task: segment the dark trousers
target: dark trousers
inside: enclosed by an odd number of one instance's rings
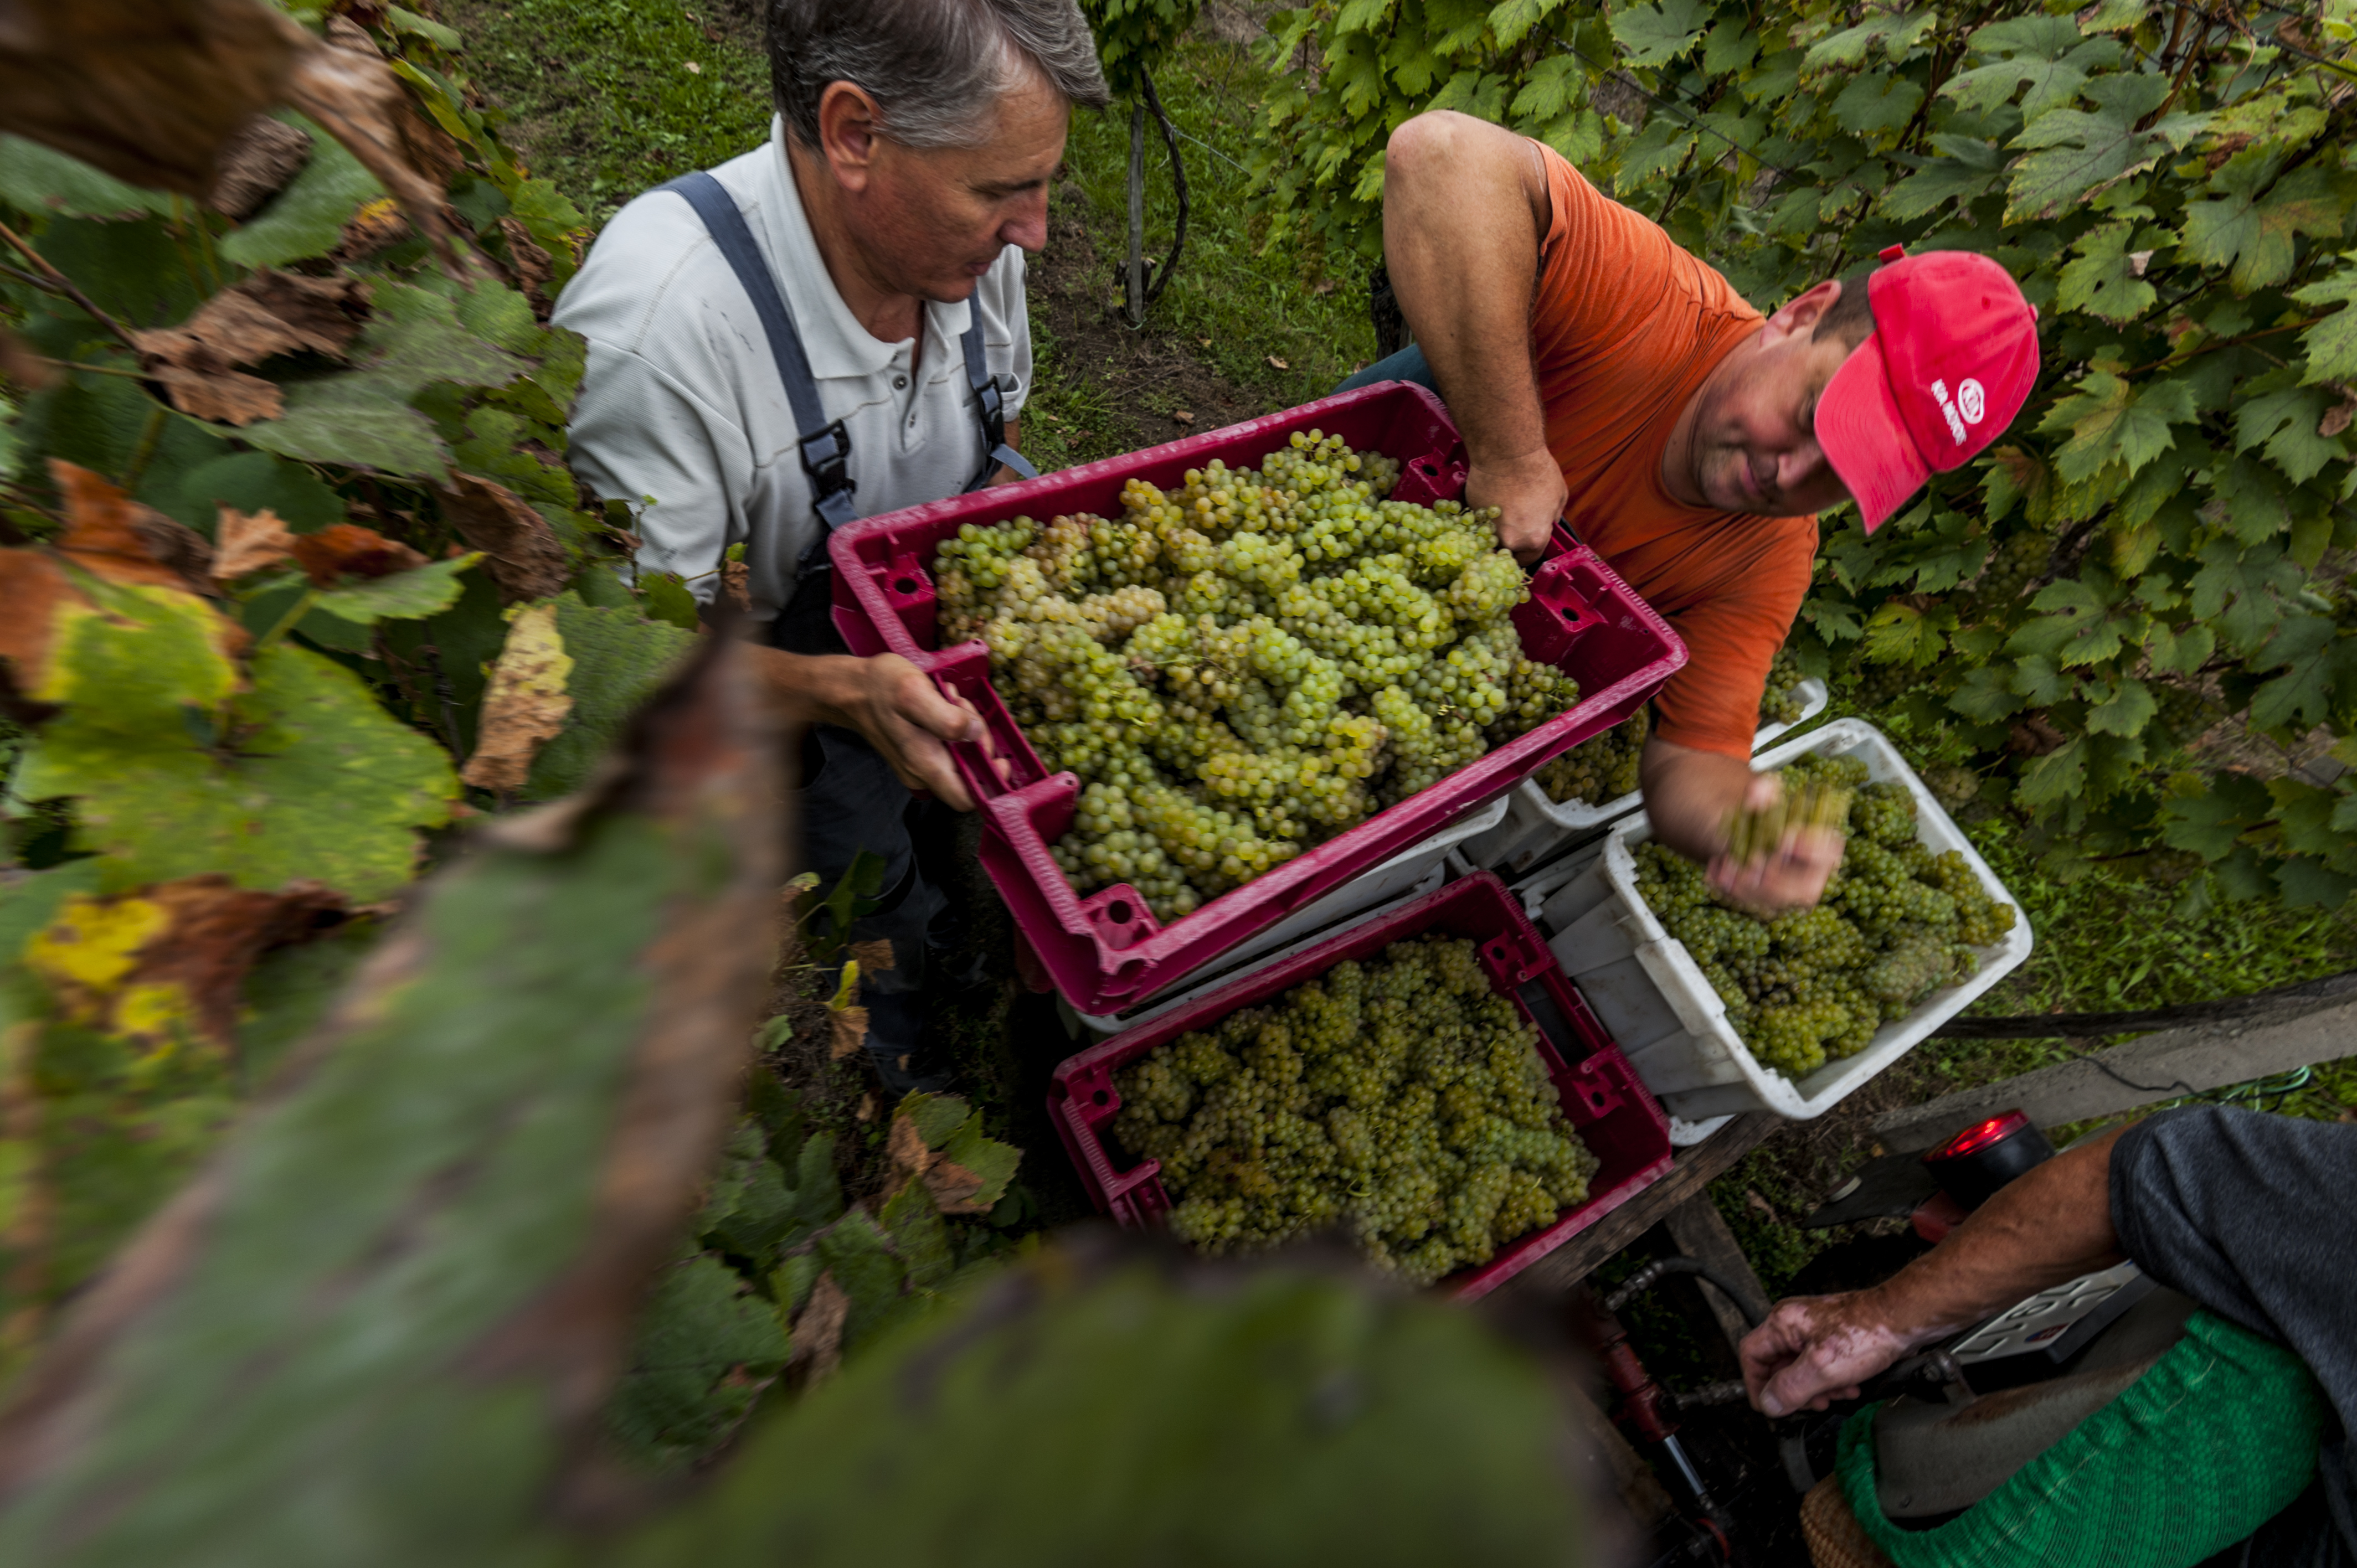
[[[1411,381],[1438,392],[1434,375],[1420,348],[1413,343],[1398,352],[1371,364],[1345,379],[1332,390],[1337,393],[1387,381]]]

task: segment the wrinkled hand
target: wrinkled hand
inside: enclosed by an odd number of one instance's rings
[[[1767,917],[1815,905],[1843,858],[1846,836],[1832,827],[1797,827],[1788,830],[1775,850],[1739,864],[1723,853],[1711,860],[1707,868],[1707,881],[1724,898],[1742,908]],[[1771,772],[1755,775],[1748,788],[1744,809],[1758,811],[1773,805],[1781,789],[1780,775]]]
[[[928,676],[899,655],[884,654],[854,661],[857,667],[837,702],[844,721],[867,739],[909,789],[931,792],[957,811],[972,811],[975,804],[946,747],[956,742],[978,742],[1004,778],[1004,768],[979,713],[962,697],[945,697]]]
[[[1833,1401],[1856,1398],[1866,1381],[1889,1368],[1916,1347],[1914,1342],[1875,1313],[1870,1291],[1835,1295],[1791,1298],[1778,1304],[1762,1324],[1741,1340],[1739,1353],[1747,1391],[1754,1407],[1770,1418],[1803,1408],[1824,1411]]]
[[[1535,561],[1544,550],[1564,510],[1568,490],[1555,458],[1543,447],[1518,458],[1494,464],[1472,464],[1467,476],[1466,504],[1472,508],[1495,507],[1501,509],[1498,529],[1501,543],[1526,565]]]

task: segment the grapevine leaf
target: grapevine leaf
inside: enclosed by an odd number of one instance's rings
[[[2276,880],[2282,892],[2285,908],[2295,909],[2312,907],[2329,910],[2340,908],[2352,890],[2357,890],[2357,875],[2345,875],[2310,858],[2295,856],[2283,861],[2276,870]]]
[[[2157,703],[2144,682],[2131,678],[2122,680],[2109,698],[2090,708],[2086,726],[2093,733],[2129,736],[2139,734],[2157,713]]]
[[[169,217],[174,206],[169,193],[135,187],[64,153],[20,136],[0,134],[0,199],[27,211],[82,218],[103,219],[148,215]]]
[[[2305,575],[2283,555],[2282,547],[2268,540],[2244,547],[2227,538],[2206,542],[2198,554],[2203,564],[2191,581],[2191,609],[2198,621],[2223,635],[2226,644],[2247,656],[2265,644],[2280,618],[2275,596],[2297,592]]]
[[[987,1137],[983,1131],[982,1113],[978,1111],[970,1115],[940,1148],[938,1160],[925,1172],[927,1182],[944,1214],[978,1214],[987,1212],[1003,1196],[1023,1155],[1019,1148]],[[945,1166],[952,1167],[962,1175],[949,1182],[939,1181]]]
[[[610,1415],[617,1433],[637,1455],[658,1464],[683,1464],[712,1448],[748,1414],[765,1380],[784,1366],[789,1347],[771,1304],[748,1291],[739,1276],[716,1257],[689,1258],[659,1274],[641,1313],[629,1367],[614,1393]]]
[[[2076,693],[2077,679],[2058,666],[2049,655],[2033,652],[2019,659],[2011,674],[2009,685],[2029,706],[2043,707],[2067,699]]]
[[[911,1184],[884,1204],[878,1215],[895,1251],[906,1264],[909,1284],[920,1292],[932,1289],[945,1281],[956,1268],[947,1227],[929,1191],[921,1185]]]
[[[250,690],[231,697],[218,740],[202,739],[185,723],[126,727],[119,703],[76,703],[45,727],[23,767],[17,789],[28,798],[76,797],[76,842],[107,854],[111,887],[221,872],[242,886],[271,890],[307,878],[337,889],[357,903],[387,897],[412,875],[419,846],[414,830],[444,823],[457,789],[446,755],[430,742],[382,713],[357,676],[320,655],[283,644],[254,655]],[[62,650],[79,681],[121,666],[122,639]]]
[[[497,663],[491,671],[479,720],[479,741],[460,777],[469,785],[505,796],[524,784],[533,757],[545,744],[561,733],[575,703],[566,687],[575,666],[556,628],[557,607],[550,604],[518,606],[511,612],[508,633]]]
[[[2237,295],[2281,283],[2293,270],[2298,235],[2339,237],[2348,202],[2326,170],[2311,163],[2276,180],[2284,159],[2279,149],[2253,147],[2231,158],[2212,176],[2210,186],[2221,199],[2189,202],[2179,239],[2180,256],[2203,266],[2231,266],[2230,282]]]
[[[376,317],[353,347],[351,370],[282,378],[286,411],[283,417],[245,426],[237,434],[249,444],[296,459],[368,467],[412,478],[439,477],[447,465],[448,454],[429,419],[407,403],[435,381],[469,386],[502,387],[525,371],[524,361],[478,338],[461,325],[452,301],[426,290],[405,285],[379,285],[374,295]]]
[[[431,563],[408,571],[319,591],[315,607],[359,626],[371,626],[382,620],[419,619],[437,614],[456,603],[464,587],[457,577],[482,559],[478,553],[468,553]]]
[[[2306,482],[2331,461],[2348,456],[2341,440],[2318,434],[2325,415],[2340,400],[2322,388],[2294,386],[2288,368],[2244,384],[2244,398],[2236,411],[2236,451],[2242,452],[2264,442],[2266,456],[2295,485]]]
[[[2095,4],[2079,16],[2078,25],[2083,33],[2092,35],[2132,28],[2146,18],[2150,10],[2149,0],[2098,0]]]
[[[1867,621],[1865,642],[1867,656],[1877,662],[1898,663],[1921,668],[1936,660],[1944,647],[1944,639],[1939,627],[1920,610],[1894,599],[1882,605]]]
[[[1555,5],[1559,5],[1562,0],[1502,0],[1489,12],[1489,27],[1499,47],[1511,48],[1521,41]]]
[[[586,1453],[640,1285],[677,1246],[680,1215],[706,1177],[741,1080],[745,1040],[774,951],[765,928],[780,878],[770,743],[751,721],[749,671],[720,643],[695,680],[667,699],[613,790],[572,811],[504,824],[435,880],[223,1158],[142,1231],[102,1285],[107,1306],[27,1372],[64,1403],[20,1401],[8,1412],[8,1438],[41,1456],[0,1520],[0,1554],[14,1562],[134,1559],[167,1536],[188,1556],[256,1563],[314,1560],[323,1519],[368,1520],[369,1555],[400,1562],[508,1560],[544,1501],[568,1445]],[[463,1530],[447,1509],[414,1507],[419,1496],[465,1499]]]
[[[2018,88],[2029,87],[2019,107],[2025,122],[2033,122],[2052,109],[2070,103],[2093,72],[2116,65],[2122,55],[2117,44],[2108,39],[2083,40],[2068,17],[2028,16],[1992,24],[1973,34],[1972,48],[1981,55],[2002,54],[2004,59],[1956,75],[1943,84],[1941,91],[1969,112],[1984,113],[2010,101]]]
[[[2154,670],[2190,676],[2198,673],[2215,653],[2215,635],[2207,625],[2194,624],[2180,629],[2157,623],[2148,629],[2147,646],[2148,659]]]
[[[1879,209],[1887,216],[1903,221],[1912,221],[1957,200],[1971,200],[1985,193],[2001,171],[2002,158],[1994,144],[1974,138],[1943,134],[1931,136],[1930,143],[1947,156],[1928,159],[1916,172],[1889,188],[1880,199]]]
[[[2250,660],[2256,669],[2281,669],[2284,672],[2260,686],[2253,696],[2249,712],[2252,726],[2264,730],[2282,729],[2297,721],[2302,730],[2332,722],[2338,711],[2356,704],[2333,702],[2336,693],[2357,698],[2357,649],[2341,637],[2329,617],[2297,613],[2287,616],[2261,654]]]
[[[2330,381],[2357,379],[2357,309],[2343,309],[2326,316],[2307,329],[2301,340],[2309,360],[2303,380],[2310,385]],[[2345,305],[2357,298],[2357,265],[2343,264],[2323,280],[2290,291],[2292,298],[2310,306]],[[2357,252],[2343,255],[2344,264],[2357,258]]]
[[[576,789],[619,735],[629,718],[696,639],[672,625],[648,620],[632,610],[592,607],[569,590],[556,599],[555,630],[573,666],[565,687],[573,701],[563,729],[533,760],[527,794],[543,799]]]
[[[1576,104],[1587,82],[1586,72],[1577,58],[1565,52],[1549,56],[1534,68],[1512,103],[1510,113],[1515,121],[1550,120]]]
[[[1751,63],[1760,49],[1760,39],[1742,18],[1725,16],[1712,27],[1706,38],[1702,60],[1704,70],[1714,75],[1739,73]]]
[[[240,265],[253,267],[277,265],[322,255],[336,247],[349,220],[361,206],[385,194],[381,184],[344,145],[301,116],[288,117],[310,136],[313,154],[299,174],[264,209],[220,242],[222,255]]]
[[[2181,381],[2159,381],[2138,387],[2124,377],[2096,370],[2084,376],[2069,397],[2059,400],[2039,428],[2042,434],[2071,433],[2072,438],[2055,455],[2055,467],[2066,483],[2081,483],[2116,461],[2132,474],[2172,446],[2171,424],[2194,422],[2200,415],[2190,388]]]
[[[2050,218],[2104,187],[2151,166],[2166,150],[2182,145],[2201,129],[2202,115],[2179,113],[2169,114],[2148,130],[2137,130],[2138,122],[2168,96],[2169,79],[2149,73],[2100,77],[2085,84],[2084,94],[2101,106],[2094,113],[2058,108],[2029,123],[2014,145],[2033,150],[2017,167],[2008,189],[2007,223]]]
[[[888,1239],[865,1212],[854,1208],[816,1240],[815,1252],[851,1301],[844,1327],[843,1343],[846,1350],[873,1337],[906,1315],[911,1303],[903,1294],[907,1268],[892,1251]]]
[[[82,578],[78,591],[64,578],[65,594],[54,598],[34,598],[35,581],[12,574],[8,578],[18,621],[5,649],[27,693],[38,702],[66,704],[84,724],[130,735],[158,728],[182,731],[184,711],[215,709],[235,691],[240,680],[231,657],[239,635],[233,625],[192,594],[148,584],[107,584]],[[21,777],[16,792],[25,799],[46,799]],[[30,553],[8,552],[0,561],[10,565],[27,559]],[[40,608],[49,612],[45,625],[35,626]]]
[[[1959,687],[1948,696],[1949,707],[1967,717],[1984,723],[1995,723],[2022,710],[2029,703],[2011,690],[2007,672],[2001,669],[1985,664],[1968,668]]]
[[[1894,71],[1876,71],[1856,75],[1835,99],[1830,110],[1835,121],[1848,130],[1861,135],[1899,129],[1909,124],[1925,96],[1920,84]]]
[[[1664,65],[1692,47],[1710,20],[1712,6],[1707,0],[1645,0],[1613,12],[1610,20],[1611,32],[1626,51],[1625,63],[1639,68]]]
[[[2106,602],[2084,580],[2062,579],[2049,585],[2031,599],[2031,608],[2045,613],[2025,624],[2007,644],[2013,651],[2041,654],[2066,667],[2098,663],[2117,654],[2124,639]]]
[[[2216,478],[2215,488],[2224,505],[2226,518],[2240,541],[2249,545],[2270,540],[2289,527],[2291,520],[2288,500],[2280,478],[2272,467],[2251,457],[2236,456]]]
[[[2115,324],[2134,320],[2150,308],[2158,297],[2153,285],[2141,277],[2142,266],[2127,253],[2136,225],[2128,221],[2102,225],[2084,235],[2073,245],[2080,257],[2061,269],[2056,303],[2063,310],[2083,310]]]
[[[2086,795],[2089,736],[2074,737],[2060,748],[2032,760],[2023,771],[2015,797],[2021,804],[2034,809],[2051,806]]]

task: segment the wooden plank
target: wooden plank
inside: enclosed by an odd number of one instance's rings
[[[1671,1170],[1654,1184],[1519,1275],[1505,1288],[1545,1294],[1566,1291],[1725,1172],[1784,1123],[1784,1119],[1765,1112],[1740,1115],[1705,1142],[1679,1151]]]
[[[2357,1042],[2357,1003],[2325,1004],[2289,1015],[2165,1031],[2092,1056],[1883,1114],[1872,1122],[1874,1133],[1891,1153],[1926,1149],[1951,1133],[2008,1109],[2019,1108],[2040,1128],[2078,1122],[2351,1056]]]
[[[1703,1264],[1741,1294],[1743,1305],[1757,1316],[1764,1316],[1770,1304],[1764,1289],[1728,1226],[1706,1191],[1697,1193],[1665,1215],[1663,1222],[1671,1240],[1682,1254]],[[1750,1327],[1741,1310],[1726,1301],[1715,1288],[1695,1283],[1731,1348],[1737,1348]]]

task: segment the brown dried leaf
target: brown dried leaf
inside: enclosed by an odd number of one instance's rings
[[[54,457],[48,465],[69,522],[68,531],[56,541],[56,548],[77,564],[106,581],[164,586],[201,593],[210,575],[210,546],[184,525],[132,499],[125,491],[97,474]]]
[[[56,382],[59,373],[55,367],[14,333],[0,326],[0,379],[12,381],[27,391],[36,392],[45,390]]]
[[[493,668],[482,702],[479,745],[460,775],[467,784],[503,795],[522,788],[538,750],[561,733],[574,704],[567,686],[573,664],[557,629],[554,605],[526,606],[514,613],[500,656]]]
[[[872,1122],[878,1111],[878,1101],[875,1093],[871,1090],[863,1094],[856,1108],[856,1119],[862,1122]]]
[[[165,362],[149,362],[146,371],[171,406],[193,418],[237,427],[277,417],[284,412],[283,393],[277,384],[239,371],[225,369],[203,371]]]
[[[831,1034],[830,1060],[839,1060],[855,1054],[862,1048],[867,1033],[868,1016],[866,1007],[855,1005],[829,1011]]]
[[[265,269],[209,298],[197,313],[177,328],[135,334],[145,360],[151,367],[157,362],[205,371],[255,364],[280,354],[309,350],[340,361],[369,317],[371,290],[365,281],[346,275],[320,278]]]
[[[2323,414],[2319,426],[2319,435],[2327,438],[2336,437],[2351,428],[2352,418],[2357,418],[2357,390],[2342,383],[2330,383],[2332,390],[2340,394],[2341,402]]]
[[[922,1180],[943,1215],[963,1215],[986,1212],[986,1208],[971,1201],[985,1185],[982,1177],[953,1161],[937,1157],[922,1174]]]
[[[347,222],[329,260],[345,265],[366,259],[408,235],[411,229],[397,202],[390,198],[381,198],[360,208]]]
[[[910,1179],[922,1176],[934,1162],[936,1155],[927,1146],[912,1118],[903,1112],[896,1112],[891,1123],[888,1139],[889,1175],[887,1185],[887,1197],[898,1194]]]
[[[842,1337],[850,1304],[848,1296],[827,1271],[819,1276],[807,1305],[794,1319],[790,1329],[790,1368],[801,1369],[804,1387],[815,1384],[833,1375],[840,1362]]]
[[[244,976],[264,950],[308,937],[340,919],[346,908],[340,895],[316,883],[296,883],[276,893],[238,888],[218,874],[183,879],[111,897],[70,899],[57,918],[27,949],[28,959],[71,1016],[152,1048],[170,1045],[182,1023],[221,1051],[232,1049]],[[129,926],[151,930],[133,951],[96,962],[87,943]]]
[[[405,91],[364,31],[342,17],[331,18],[327,38],[297,59],[285,84],[286,100],[337,138],[396,199],[454,277],[465,277],[469,270],[453,243],[454,227],[445,209],[444,180],[421,172],[412,159],[432,167],[442,162],[430,136],[411,128],[417,116]]]
[[[737,561],[724,561],[721,567],[718,602],[733,612],[742,614],[750,610],[748,564]]]
[[[227,584],[249,574],[291,559],[296,537],[285,529],[274,512],[267,509],[249,514],[223,505],[219,509],[216,532],[217,551],[211,575],[217,583]]]
[[[544,297],[545,286],[554,275],[554,263],[548,252],[533,240],[521,220],[510,216],[500,219],[498,226],[507,244],[511,270],[519,287],[529,295]]]
[[[10,0],[0,7],[0,132],[16,133],[70,155],[133,184],[200,197],[215,186],[221,149],[253,116],[276,103],[296,57],[315,45],[309,34],[292,19],[251,0]]]
[[[311,139],[296,127],[264,113],[249,120],[222,145],[218,156],[219,173],[204,202],[214,210],[236,220],[244,220],[289,183],[307,164],[313,153]]]
[[[468,545],[487,556],[485,565],[505,603],[549,598],[563,591],[570,578],[570,560],[550,525],[532,506],[503,487],[469,474],[456,474],[454,487],[440,491],[445,515]]]
[[[19,692],[38,689],[46,679],[55,621],[60,609],[69,605],[82,607],[89,603],[54,557],[34,550],[0,550],[0,604],[7,607],[0,617],[0,660],[7,665],[6,675]]]
[[[863,974],[893,970],[896,965],[893,947],[888,938],[852,942],[847,950],[850,958],[858,964]]]
[[[294,536],[289,550],[314,586],[331,586],[343,578],[374,579],[411,570],[427,564],[425,556],[410,546],[354,523],[338,523],[310,534]]]

